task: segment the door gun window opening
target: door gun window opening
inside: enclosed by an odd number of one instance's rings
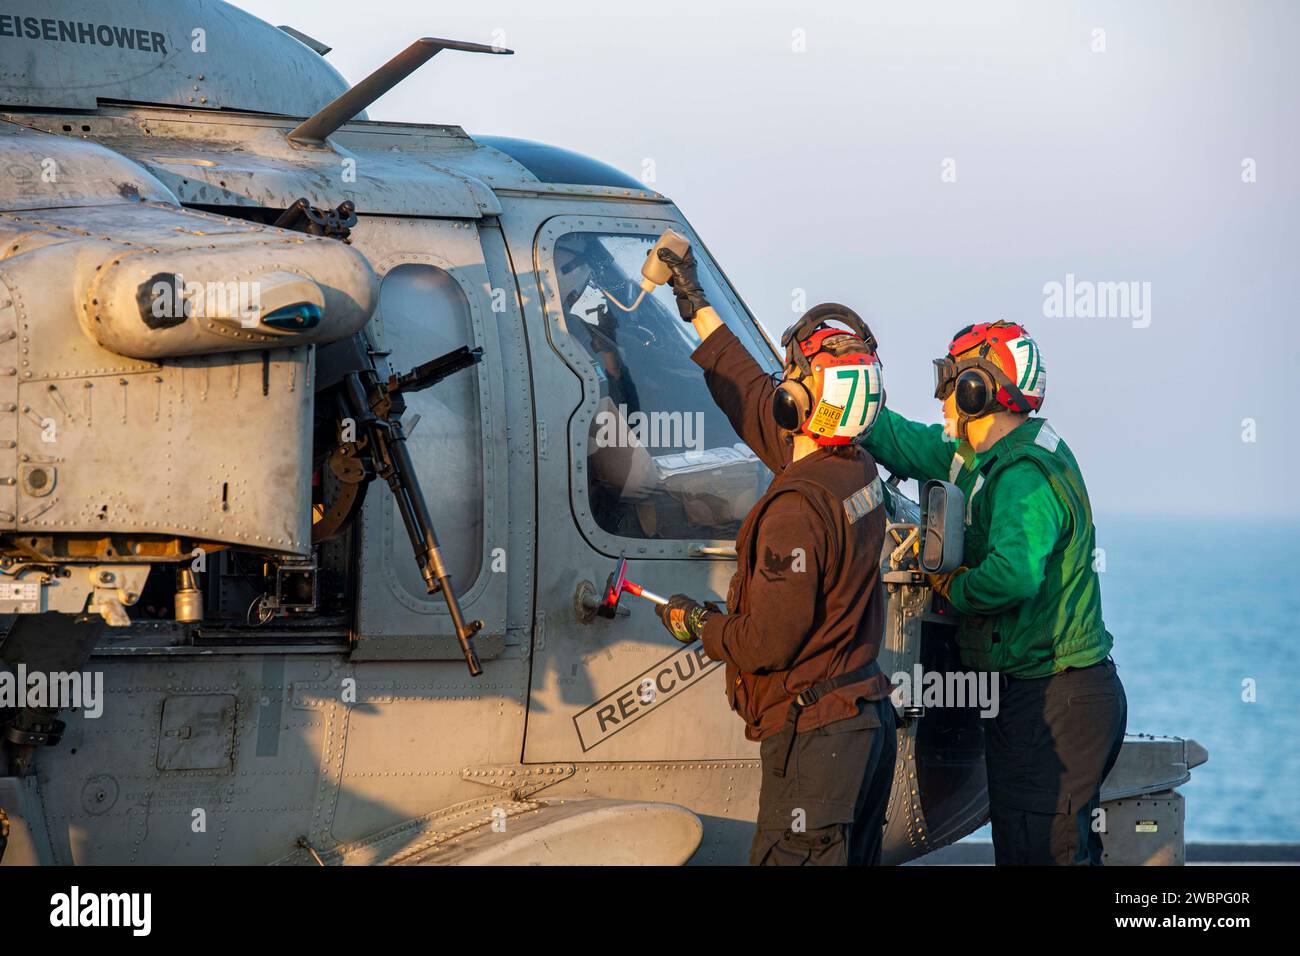
[[[608,533],[634,538],[733,540],[750,508],[764,492],[773,475],[741,440],[710,396],[701,370],[690,358],[700,341],[692,325],[680,319],[671,288],[660,285],[629,313],[610,306],[607,295],[628,303],[637,299],[642,266],[658,235],[574,231],[556,240],[553,255],[561,299],[559,324],[585,352],[594,370],[599,402],[587,436],[587,492],[595,522]],[[733,310],[702,248],[695,249],[702,284],[720,316],[759,361],[771,366],[770,352],[744,317]]]
[[[429,507],[456,594],[467,593],[474,585],[482,565],[484,524],[483,440],[479,398],[479,370],[471,367],[424,390],[408,394],[403,424],[409,450]],[[390,365],[399,374],[461,346],[474,346],[469,298],[454,277],[442,268],[424,263],[403,263],[392,268],[381,281],[378,313],[385,348],[391,350]],[[399,525],[392,535],[392,566],[406,592],[424,598],[427,589],[411,556],[409,543]]]

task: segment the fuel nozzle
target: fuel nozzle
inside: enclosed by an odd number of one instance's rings
[[[684,256],[691,246],[688,239],[671,229],[666,229],[650,250],[642,267],[643,278],[640,284],[641,292],[631,306],[626,306],[607,290],[600,289],[612,303],[625,312],[632,312],[639,306],[645,295],[667,282],[671,275],[671,270],[658,256],[658,251],[662,248],[667,248],[679,256]]]

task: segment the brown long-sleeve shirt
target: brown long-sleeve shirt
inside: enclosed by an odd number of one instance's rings
[[[708,618],[701,637],[706,654],[725,663],[730,704],[747,721],[746,736],[757,741],[776,733],[784,723],[793,695],[812,685],[864,666],[876,658],[883,635],[884,596],[879,573],[885,521],[875,460],[859,448],[845,456],[822,449],[793,462],[792,447],[770,414],[774,384],[730,330],[723,326],[712,333],[696,350],[692,359],[703,368],[710,393],[740,436],[776,475],[766,494],[755,504],[737,537],[738,568],[728,593],[728,613]],[[877,700],[889,694],[889,679],[880,674],[833,691],[801,712],[797,729],[803,732],[856,714],[858,699]]]

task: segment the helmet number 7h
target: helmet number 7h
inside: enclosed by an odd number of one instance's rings
[[[808,430],[826,438],[837,438],[841,441],[851,439],[867,430],[878,415],[882,394],[878,363],[864,363],[861,357],[846,360],[856,364],[837,366],[834,358],[821,368],[824,376],[820,397],[808,423]]]
[[[871,391],[869,366],[850,369],[836,369],[836,378],[851,380],[849,393],[839,425],[842,427],[846,425],[852,412],[859,379],[863,377],[867,378],[866,386],[866,394],[861,406],[861,416],[857,424],[861,426],[866,424],[868,412],[872,402],[879,400],[879,392]]]

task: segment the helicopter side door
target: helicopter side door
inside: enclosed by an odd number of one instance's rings
[[[548,215],[556,204],[535,200],[531,230],[518,222],[517,206],[507,208],[512,255],[518,269],[525,234],[536,277],[537,301],[525,304],[539,423],[538,483],[550,505],[539,510],[538,601],[524,762],[571,761],[624,774],[620,793],[661,789],[663,797],[708,812],[726,812],[715,800],[717,780],[679,767],[663,788],[648,778],[632,785],[625,762],[713,760],[753,760],[757,749],[743,737],[743,723],[728,709],[721,662],[708,659],[698,641],[684,647],[665,632],[649,603],[627,595],[613,620],[595,614],[593,606],[618,558],[628,558],[628,576],[652,591],[723,601],[734,567],[734,539],[741,522],[772,478],[717,408],[691,355],[699,340],[692,326],[680,320],[670,289],[661,286],[631,309],[644,260],[656,240],[668,226],[693,238],[707,292],[733,330],[771,370],[777,366],[770,349],[690,229],[667,206],[637,209],[635,215]]]
[[[489,264],[479,223],[468,220],[403,219],[365,218],[354,233],[356,245],[369,257],[381,279],[379,307],[366,332],[373,347],[387,352],[391,370],[398,374],[462,346],[483,349],[483,360],[425,390],[409,394],[403,422],[415,467],[465,616],[485,623],[475,642],[483,659],[498,657],[506,645],[508,555],[528,551],[532,542],[512,539],[512,506],[527,504],[532,478],[530,468],[511,475],[506,430],[507,398],[527,412],[528,390],[513,362],[522,361],[517,303],[513,279],[502,260]],[[391,494],[368,495],[361,526],[362,577],[357,606],[355,660],[463,660],[445,605],[440,596],[427,594]],[[522,535],[528,521],[517,522]]]

